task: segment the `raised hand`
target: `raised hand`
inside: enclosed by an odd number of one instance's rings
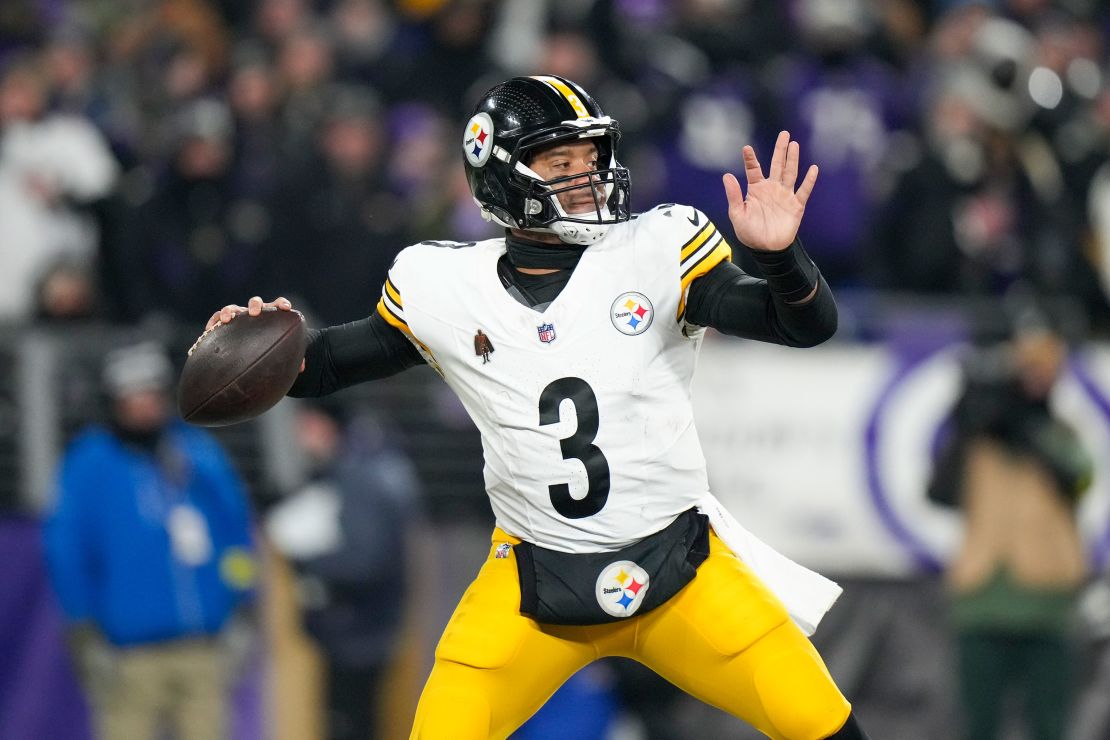
[[[767,251],[782,251],[794,241],[808,200],[818,176],[818,166],[811,165],[796,192],[794,188],[798,175],[800,151],[798,143],[790,140],[789,132],[783,130],[777,138],[768,177],[764,177],[760,164],[751,146],[744,146],[742,153],[748,189],[746,197],[737,179],[732,173],[726,173],[723,178],[729,209],[728,213],[737,237],[750,248]]]

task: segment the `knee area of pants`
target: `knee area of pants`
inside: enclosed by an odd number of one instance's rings
[[[421,698],[421,709],[418,713],[410,740],[489,740],[490,734],[491,711],[486,697],[480,692],[457,687],[439,689],[432,689]]]
[[[782,736],[788,740],[819,740],[834,734],[843,724],[852,709],[818,659],[802,649],[788,651],[762,663],[756,670],[753,677],[756,690],[767,716]]]

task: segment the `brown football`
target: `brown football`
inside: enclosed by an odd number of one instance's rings
[[[181,415],[186,421],[203,426],[222,426],[241,422],[260,415],[281,400],[297,378],[306,347],[307,335],[303,316],[299,312],[267,308],[256,318],[241,312],[229,324],[219,324],[201,335],[191,349],[182,371],[178,391],[178,404]]]

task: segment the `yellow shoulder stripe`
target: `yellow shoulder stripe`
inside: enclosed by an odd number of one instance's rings
[[[412,337],[412,333],[406,321],[393,311],[386,302],[384,297],[379,300],[376,308],[377,312],[391,325]]]
[[[386,292],[389,296],[399,307],[403,308],[403,303],[400,295],[387,276],[384,286]]]
[[[392,311],[384,296],[379,301],[376,307],[377,312],[392,326],[403,332],[407,336],[424,352],[431,365],[440,373],[439,369],[431,350],[413,334],[407,322],[402,318]]]
[[[708,222],[704,227],[695,234],[681,249],[680,261],[684,262],[702,246],[716,231],[716,227],[712,222]]]
[[[719,234],[694,257],[681,265],[682,272],[681,276],[684,286],[720,262],[719,251],[723,247],[726,257],[731,259],[731,248],[721,235]],[[705,264],[708,260],[712,263],[707,268]]]
[[[676,316],[676,321],[680,321],[684,318],[686,296],[690,285],[694,280],[708,272],[723,261],[730,260],[732,255],[731,248],[727,241],[720,234],[704,253],[698,259],[691,261],[681,276],[681,285],[680,300]]]

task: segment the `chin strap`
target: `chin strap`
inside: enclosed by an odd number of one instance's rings
[[[589,224],[555,221],[550,226],[550,230],[554,233],[565,243],[573,245],[588,246],[597,242],[605,235],[612,224]]]

